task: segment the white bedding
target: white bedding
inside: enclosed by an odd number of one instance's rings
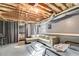
[[[53,51],[53,52],[50,53],[50,52],[45,53],[48,55],[49,54],[50,55],[51,54],[52,56],[57,54],[55,54],[56,53],[62,56],[79,56],[79,47],[76,47],[76,46],[72,46],[65,51],[63,52],[59,52],[54,49],[53,46],[51,47],[51,45],[48,45],[47,43],[43,42],[42,41],[38,42],[36,41],[36,42],[33,42],[29,46],[31,46],[31,48],[33,48],[33,49],[29,49],[31,52],[34,52],[32,50],[35,50],[36,52],[34,54],[32,54],[32,56],[36,56],[37,55],[37,56],[40,56],[38,54],[40,54],[42,56],[42,54],[44,54],[44,51],[46,48],[48,48]],[[47,44],[47,46],[45,45],[44,44]],[[42,42],[41,44],[40,42]],[[42,43],[44,43],[43,45]],[[28,46],[27,48],[29,48]],[[38,51],[40,51],[39,53]],[[55,52],[54,54],[53,52]],[[50,47],[47,47],[50,46]],[[38,49],[38,48],[40,48]],[[41,49],[43,49],[41,50]],[[34,54],[36,54],[34,55]],[[51,47],[51,48],[50,48]]]

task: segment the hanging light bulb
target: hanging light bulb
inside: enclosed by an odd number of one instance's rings
[[[38,6],[38,3],[36,3],[31,7],[29,9],[30,13],[33,13],[38,14],[39,12],[39,10],[37,6]]]
[[[38,2],[37,4],[36,2],[34,6],[38,6]]]
[[[39,12],[38,8],[36,8],[34,9],[35,13],[38,13]]]
[[[35,13],[38,13],[39,12],[38,8],[36,8],[38,5],[38,3],[35,3],[34,8]]]

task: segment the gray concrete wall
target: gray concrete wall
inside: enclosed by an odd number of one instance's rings
[[[60,41],[62,42],[69,41],[78,42],[79,44],[79,37],[73,36],[60,36]]]
[[[47,28],[47,25],[44,24],[44,25],[42,25],[42,27],[40,31],[41,33],[75,33],[76,34],[76,33],[79,34],[79,15],[73,16],[72,17],[63,20],[56,23],[52,23],[52,28],[50,29]],[[75,41],[75,42],[79,42],[79,37],[72,37],[72,36],[60,36],[61,40],[63,43],[64,41],[69,40],[69,41]],[[46,27],[44,28],[44,27]],[[43,30],[45,30],[43,31]],[[44,31],[46,31],[44,32]]]
[[[56,23],[52,23],[52,29],[47,30],[47,32],[49,32],[50,34],[50,32],[63,33],[79,33],[79,15],[78,15],[71,17],[63,20]]]
[[[53,32],[56,33],[54,32],[59,33],[78,33],[79,35],[79,15],[77,15],[69,18],[56,23],[52,24],[52,29],[46,31],[50,33],[52,32],[53,34]],[[60,36],[60,38],[62,42],[69,41],[79,42],[79,37],[75,37],[74,35],[74,37],[70,36]]]

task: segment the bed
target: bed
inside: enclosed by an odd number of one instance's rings
[[[79,47],[77,46],[73,46],[73,45],[68,48],[65,52],[59,52],[54,49],[53,46],[52,46],[48,43],[41,40],[36,40],[32,42],[30,42],[32,43],[27,46],[26,47],[26,54],[27,52],[26,56],[79,56]]]

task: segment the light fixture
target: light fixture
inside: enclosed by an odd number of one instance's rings
[[[36,2],[34,6],[38,6],[38,2],[37,4]]]
[[[35,3],[34,8],[35,6],[35,12],[38,13],[39,12],[38,8],[36,8],[38,5],[38,3]]]
[[[34,9],[35,13],[39,13],[39,12],[38,8],[36,8]]]
[[[37,8],[38,4],[39,3],[35,3],[35,5],[30,8],[30,12],[35,12],[33,13],[38,14],[39,13],[39,9]]]

